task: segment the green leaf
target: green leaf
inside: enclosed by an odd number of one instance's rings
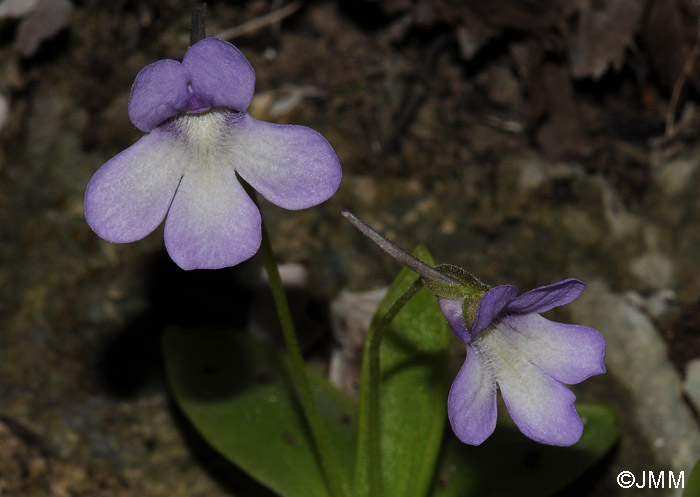
[[[554,494],[581,475],[612,448],[619,435],[619,422],[616,412],[606,406],[594,404],[578,404],[577,409],[584,422],[584,432],[579,442],[572,447],[557,447],[538,444],[522,435],[510,419],[501,418],[494,435],[480,446],[474,447],[462,444],[454,435],[448,435],[441,454],[440,469],[433,486],[432,497],[493,497],[530,496],[543,497]]]
[[[700,459],[694,466],[685,484],[685,489],[682,497],[700,497]]]
[[[326,497],[328,493],[307,426],[293,387],[287,359],[283,352],[236,332],[186,329],[167,329],[163,343],[167,375],[176,402],[193,425],[210,445],[258,481],[285,497]],[[342,469],[347,471],[346,478],[350,482],[356,442],[355,404],[314,371],[308,370],[310,381]]]
[[[385,333],[380,347],[381,373],[380,400],[380,451],[383,494],[392,497],[421,497],[427,494],[435,471],[446,420],[446,406],[449,383],[448,373],[449,331],[433,293],[423,288],[411,298],[396,316]],[[403,269],[390,287],[377,312],[372,326],[376,326],[378,321],[409,286],[419,278],[409,269]],[[369,477],[367,467],[369,443],[360,435],[358,447],[358,463],[355,476],[356,496],[368,496]],[[360,396],[366,395],[368,380],[368,358],[365,347]],[[425,247],[417,247],[413,254],[432,266],[433,260]],[[358,414],[359,433],[365,433],[364,423],[368,422],[368,412]],[[366,409],[367,404],[360,401],[360,409]]]

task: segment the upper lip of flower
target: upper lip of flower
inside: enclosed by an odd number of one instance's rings
[[[188,49],[181,63],[171,59],[163,59],[147,66],[139,72],[132,87],[128,108],[129,116],[133,124],[143,131],[148,132],[166,120],[183,112],[196,112],[200,109],[218,107],[245,112],[252,101],[255,83],[255,73],[249,62],[239,50],[229,43],[216,38],[205,38]]]
[[[136,143],[110,160],[93,176],[86,190],[85,209],[87,222],[102,238],[115,242],[130,242],[142,238],[154,230],[167,214],[165,233],[166,248],[175,262],[184,269],[217,268],[234,265],[252,256],[259,248],[261,237],[260,212],[240,184],[238,175],[272,203],[287,209],[303,209],[327,200],[338,188],[342,175],[339,162],[330,145],[318,132],[302,126],[273,124],[257,121],[246,113],[253,96],[255,74],[247,59],[230,43],[214,38],[206,38],[188,48],[182,63],[169,59],[157,61],[140,71],[133,85],[128,106],[129,116],[135,126],[148,133]]]

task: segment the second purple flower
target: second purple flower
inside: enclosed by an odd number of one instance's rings
[[[497,419],[497,387],[501,390],[502,397],[512,419],[523,434],[540,443],[564,446],[575,444],[582,436],[583,424],[574,406],[575,394],[562,384],[576,384],[591,376],[604,373],[605,338],[595,329],[583,326],[556,323],[539,314],[572,301],[585,289],[585,283],[575,279],[567,279],[554,284],[537,288],[517,296],[518,289],[511,285],[502,285],[489,289],[480,300],[474,316],[465,320],[463,299],[437,298],[451,329],[466,345],[467,357],[450,390],[448,401],[448,415],[454,432],[462,442],[478,446],[494,432]]]
[[[136,241],[151,233],[166,217],[165,244],[172,259],[183,269],[220,268],[240,263],[257,253],[261,241],[261,219],[259,211],[238,180],[237,174],[273,204],[288,209],[300,209],[317,205],[332,196],[338,188],[342,174],[339,162],[331,146],[318,132],[303,126],[274,124],[255,120],[246,111],[253,97],[255,74],[247,59],[231,43],[215,38],[206,38],[188,48],[182,63],[168,59],[158,61],[144,68],[137,76],[132,88],[128,108],[131,123],[147,134],[136,143],[107,162],[96,172],[88,185],[85,198],[85,211],[88,224],[102,239],[119,243]]]

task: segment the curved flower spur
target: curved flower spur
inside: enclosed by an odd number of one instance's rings
[[[101,237],[109,242],[124,243],[138,240],[153,232],[166,216],[165,246],[173,261],[185,270],[201,268],[214,269],[235,265],[253,256],[261,244],[261,214],[238,180],[237,174],[274,205],[293,210],[314,206],[328,199],[338,188],[343,173],[331,145],[317,132],[305,126],[273,124],[256,120],[245,112],[252,100],[255,80],[254,70],[240,51],[231,44],[218,38],[205,38],[188,48],[182,63],[167,59],[150,64],[139,72],[131,89],[128,111],[132,124],[148,134],[103,165],[89,182],[84,200],[87,223]]]
[[[568,279],[532,290],[517,296],[518,289],[510,284],[490,288],[459,267],[447,265],[430,267],[377,233],[347,210],[342,214],[359,230],[399,262],[418,273],[426,287],[435,294],[442,311],[452,330],[466,346],[467,356],[451,387],[448,399],[448,415],[453,431],[462,442],[479,446],[495,431],[497,417],[497,388],[501,390],[502,397],[512,419],[523,434],[539,443],[566,446],[576,443],[582,435],[583,424],[574,406],[575,394],[562,384],[576,384],[591,376],[604,373],[605,338],[596,330],[589,327],[552,322],[539,314],[575,300],[585,288],[585,283],[575,279]]]

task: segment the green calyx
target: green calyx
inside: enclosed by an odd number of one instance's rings
[[[471,299],[476,297],[478,302],[485,293],[490,288],[467,271],[457,266],[446,264],[441,264],[434,267],[434,269],[459,283],[448,283],[431,279],[424,276],[422,277],[423,283],[429,290],[437,296],[450,299],[469,298]]]
[[[460,283],[448,283],[427,278],[422,276],[423,284],[434,294],[438,297],[452,299],[463,299],[463,315],[467,328],[471,329],[476,319],[476,315],[480,301],[489,288],[489,287],[469,272],[457,266],[446,264],[436,265],[434,269],[454,280]]]

